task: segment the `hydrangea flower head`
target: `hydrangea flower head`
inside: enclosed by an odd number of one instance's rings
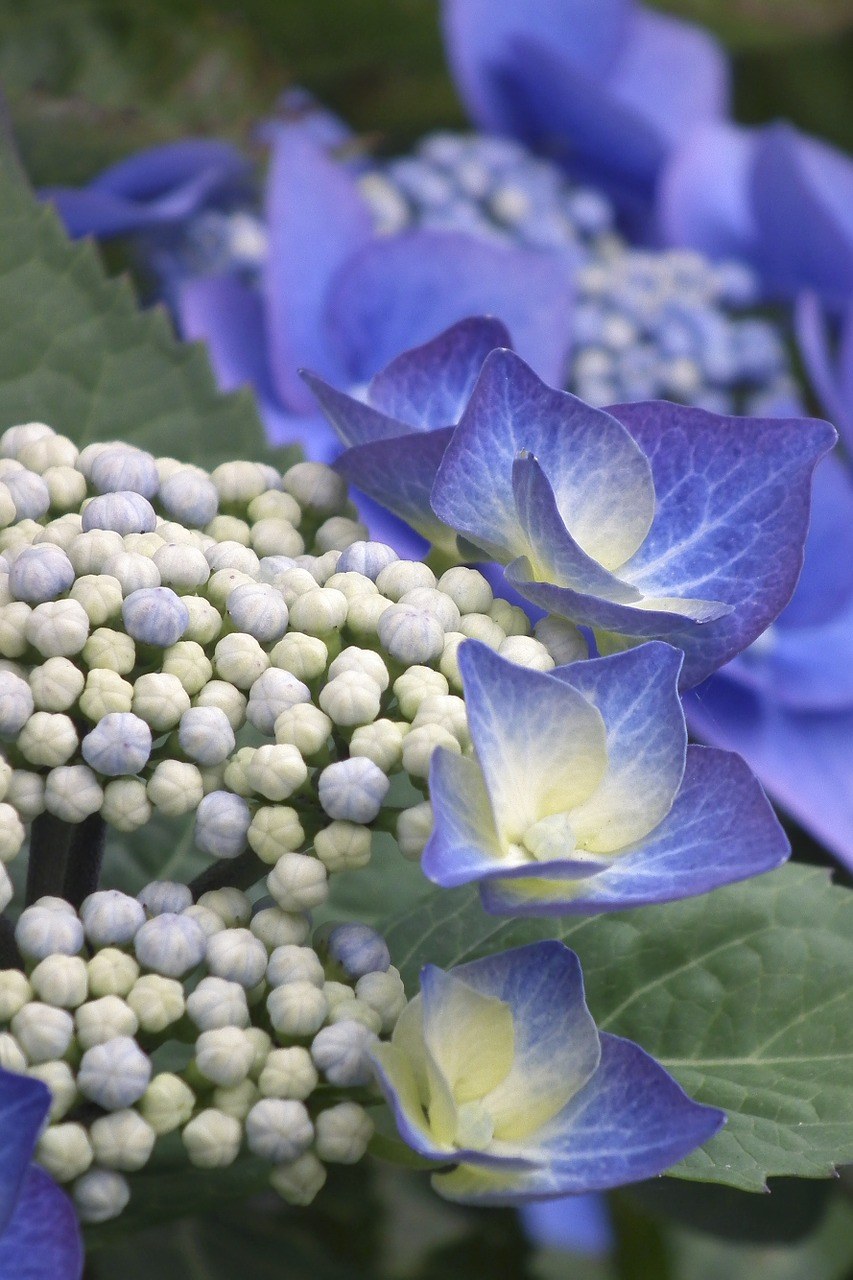
[[[820,420],[736,419],[659,401],[594,410],[572,396],[549,388],[511,351],[495,351],[487,357],[476,386],[441,461],[430,500],[437,516],[476,546],[506,564],[509,583],[538,606],[594,629],[605,651],[619,637],[666,639],[686,651],[682,684],[688,688],[758,636],[789,599],[799,574],[808,519],[810,480],[816,461],[835,441],[833,428]]]
[[[656,1175],[712,1136],[724,1122],[722,1112],[692,1102],[662,1068],[632,1042],[598,1032],[586,1005],[578,957],[560,943],[548,940],[444,971],[428,965],[421,974],[421,992],[400,1015],[391,1042],[373,1049],[378,1076],[402,1136],[419,1154],[454,1169],[435,1173],[432,1185],[445,1197],[475,1204],[498,1204],[598,1190]]]
[[[773,868],[787,857],[788,844],[760,788],[736,755],[689,746],[676,686],[682,655],[669,646],[654,642],[607,658],[583,661],[545,673],[519,668],[472,640],[459,651],[474,758],[458,758],[439,748],[433,758],[430,783],[436,819],[421,862],[427,876],[446,887],[476,881],[488,911],[545,914],[587,913],[685,897]]]

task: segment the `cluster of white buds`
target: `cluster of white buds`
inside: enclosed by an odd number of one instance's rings
[[[487,580],[473,568],[453,567],[438,577],[426,563],[401,560],[389,546],[365,541],[336,472],[317,463],[300,463],[282,474],[257,462],[224,463],[211,473],[119,443],[76,447],[43,424],[31,423],[0,435],[0,628],[0,909],[13,893],[4,865],[24,846],[27,826],[44,814],[73,825],[97,814],[118,831],[134,831],[158,814],[175,820],[193,814],[195,846],[215,859],[255,858],[269,867],[267,888],[280,908],[289,912],[318,907],[326,898],[328,873],[365,865],[373,826],[393,826],[405,856],[418,857],[431,828],[426,786],[433,749],[470,750],[457,657],[459,644],[473,636],[518,663],[544,670],[577,656],[578,632],[550,618],[532,630],[524,611],[493,595]],[[401,811],[385,807],[393,775],[407,774],[423,798]]]
[[[25,969],[0,970],[0,1067],[44,1080],[54,1098],[35,1157],[58,1181],[69,1184],[82,1219],[97,1223],[122,1212],[132,1191],[127,1176],[147,1165],[158,1139],[179,1131],[189,1162],[204,1169],[227,1166],[246,1150],[271,1164],[271,1182],[290,1203],[308,1204],[323,1184],[325,1163],[353,1163],[364,1155],[374,1129],[367,1107],[379,1100],[367,1051],[376,1038],[389,1036],[405,1003],[403,985],[381,936],[363,924],[324,926],[314,932],[308,911],[285,911],[269,901],[253,905],[247,894],[231,887],[205,892],[195,904],[186,885],[155,881],[134,898],[112,889],[94,892],[77,911],[61,899],[43,897],[22,912],[14,931]],[[182,1046],[184,1066],[181,1070],[157,1068],[157,1050],[169,1043]]]

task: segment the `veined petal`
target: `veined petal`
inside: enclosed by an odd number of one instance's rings
[[[392,1109],[399,1132],[407,1144],[424,1157],[437,1160],[448,1160],[453,1158],[452,1148],[441,1146],[434,1137],[424,1111],[421,1094],[412,1061],[400,1047],[393,1043],[377,1042],[371,1050],[371,1056],[378,1081],[385,1097]]]
[[[470,641],[460,647],[459,654],[471,735],[492,808],[498,835],[503,847],[522,842],[525,832],[542,818],[569,811],[587,799],[602,778],[606,765],[606,731],[600,713],[571,687],[542,673],[515,666],[478,642]]]
[[[790,846],[763,791],[743,760],[733,753],[692,746],[688,750],[683,784],[667,816],[647,837],[628,848],[599,875],[574,882],[568,895],[564,881],[542,878],[490,880],[480,886],[485,909],[494,914],[551,915],[586,914],[675,900],[694,895],[768,871],[786,861]]]
[[[677,688],[683,653],[667,644],[650,643],[628,651],[559,668],[549,673],[574,687],[601,712],[607,732],[607,768],[601,782],[589,799],[573,811],[572,823],[580,847],[598,853],[613,853],[651,833],[669,812],[683,779],[688,735]]]
[[[490,800],[480,767],[474,760],[450,752],[440,747],[433,752],[430,770],[430,792],[436,823],[422,855],[421,864],[425,876],[446,888],[468,882],[502,865],[505,855],[499,840]]]
[[[0,1131],[3,1135],[0,1153],[0,1235],[11,1219],[38,1135],[50,1107],[50,1093],[44,1085],[34,1080],[0,1069]]]
[[[610,570],[624,563],[641,544],[653,520],[655,497],[648,463],[625,429],[608,414],[591,408],[573,396],[546,386],[520,358],[509,351],[493,351],[488,357],[440,467],[432,494],[432,507],[444,521],[482,546],[504,548],[503,560],[518,554],[518,519],[512,482],[513,462],[523,449],[536,456],[554,491],[557,509],[573,539],[589,557]]]
[[[83,1247],[76,1213],[70,1199],[42,1169],[32,1164],[26,1173],[20,1196],[10,1223],[0,1236],[0,1276],[16,1280],[79,1280],[83,1272]]]
[[[448,1085],[456,1106],[479,1100],[503,1083],[512,1068],[515,1054],[512,1010],[508,1004],[467,984],[456,972],[447,973],[429,964],[421,973],[424,1037],[426,1046]]]
[[[357,397],[337,389],[309,370],[301,369],[300,375],[315,397],[327,419],[345,446],[357,446],[399,436],[404,433],[400,422],[387,416]]]

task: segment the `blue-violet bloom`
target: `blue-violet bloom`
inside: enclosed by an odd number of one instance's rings
[[[542,673],[510,663],[476,640],[461,645],[459,656],[474,757],[460,757],[437,747],[431,762],[430,791],[436,822],[421,859],[425,875],[444,887],[477,882],[486,910],[501,914],[587,914],[689,897],[773,869],[788,857],[788,843],[757,780],[737,754],[689,745],[677,687],[681,653],[657,641],[605,658],[585,660]]]
[[[443,971],[428,964],[421,973],[421,993],[402,1011],[390,1043],[374,1045],[372,1053],[376,1071],[402,1137],[418,1154],[449,1167],[433,1175],[433,1186],[443,1197],[472,1204],[508,1204],[611,1188],[660,1174],[714,1135],[725,1121],[724,1112],[693,1102],[658,1063],[632,1042],[598,1031],[585,1002],[580,964],[575,954],[558,941],[542,941]]]

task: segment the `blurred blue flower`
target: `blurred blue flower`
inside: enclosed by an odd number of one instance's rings
[[[436,823],[421,860],[425,875],[444,887],[477,882],[486,910],[499,914],[546,915],[588,914],[692,896],[777,867],[788,856],[788,844],[760,787],[738,755],[687,745],[687,732],[677,688],[682,655],[667,644],[651,643],[605,658],[582,661],[544,673],[514,665],[476,641],[463,644],[458,652],[474,755],[470,760],[437,748],[432,758],[429,786]]]
[[[523,1228],[528,1238],[541,1248],[576,1254],[598,1256],[607,1254],[613,1246],[614,1235],[605,1196],[598,1194],[587,1194],[529,1203],[520,1207],[519,1212]]]
[[[729,108],[729,69],[723,49],[709,34],[688,23],[653,11],[629,0],[444,0],[444,26],[450,62],[463,100],[479,129],[514,136],[563,161],[575,176],[594,181],[612,196],[626,215],[642,213],[652,200],[655,182],[666,157],[698,124],[724,117]]]
[[[815,293],[805,292],[798,297],[795,310],[799,349],[813,388],[827,415],[838,429],[849,459],[853,451],[853,299],[849,299],[838,323],[837,343],[833,341],[835,327]]]
[[[768,296],[791,298],[804,289],[812,290],[833,307],[846,306],[853,291],[853,161],[838,150],[782,121],[759,128],[744,128],[722,121],[709,123],[696,130],[669,158],[659,182],[656,217],[665,243],[696,248],[712,258],[735,257],[752,264]]]
[[[76,1215],[68,1198],[44,1171],[31,1163],[36,1142],[50,1106],[50,1093],[42,1083],[0,1069],[0,1276],[20,1280],[79,1280],[83,1267],[83,1255]]]
[[[508,1204],[606,1189],[659,1174],[714,1135],[725,1121],[723,1112],[692,1102],[667,1072],[634,1043],[597,1030],[585,1002],[580,966],[576,955],[557,941],[542,941],[444,971],[427,965],[421,973],[421,992],[401,1014],[390,1043],[378,1044],[372,1051],[379,1079],[403,1139],[421,1155],[446,1167],[433,1175],[433,1186],[445,1198],[474,1204]]]

